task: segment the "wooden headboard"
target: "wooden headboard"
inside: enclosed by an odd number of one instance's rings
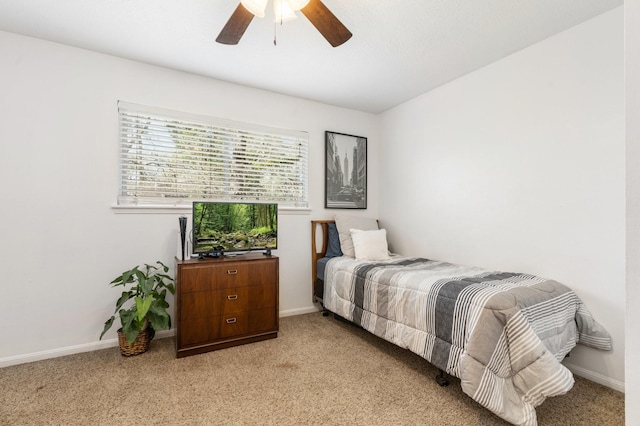
[[[325,256],[328,245],[328,227],[329,223],[335,223],[335,220],[312,220],[311,222],[312,230],[311,228],[312,256],[312,292],[315,286],[317,268],[317,261]],[[322,244],[320,251],[318,251],[317,240],[319,237],[318,228],[321,232]]]

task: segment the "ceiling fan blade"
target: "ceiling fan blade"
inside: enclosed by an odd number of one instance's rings
[[[311,0],[301,11],[323,36],[334,48],[342,44],[351,38],[352,34],[320,0]]]
[[[216,39],[216,42],[229,45],[236,45],[240,40],[254,16],[254,15],[247,10],[242,4],[239,4],[221,31]]]

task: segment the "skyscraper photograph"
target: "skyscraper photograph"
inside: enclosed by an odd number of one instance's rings
[[[326,131],[325,171],[325,208],[367,209],[367,152],[367,139],[362,137]]]

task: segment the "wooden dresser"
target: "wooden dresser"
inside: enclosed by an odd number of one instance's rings
[[[175,317],[176,339],[176,356],[181,357],[277,337],[279,308],[279,258],[257,252],[238,256],[204,260],[192,259],[181,261],[176,259],[176,308]]]

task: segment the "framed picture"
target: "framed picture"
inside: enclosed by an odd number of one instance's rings
[[[326,131],[325,136],[325,208],[352,209],[367,209],[367,138],[358,136]]]

